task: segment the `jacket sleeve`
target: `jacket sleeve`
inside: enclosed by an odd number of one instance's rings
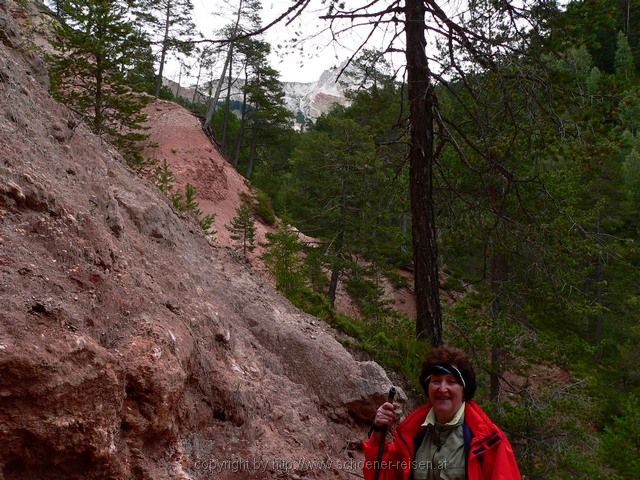
[[[483,480],[520,480],[522,479],[511,444],[504,433],[499,431],[500,441],[496,448],[491,456],[487,456],[489,461],[483,462],[482,466],[483,474]]]
[[[363,449],[364,457],[363,472],[365,480],[374,480],[374,469],[371,464],[373,462],[376,460],[377,454],[379,448],[381,435],[376,433],[372,433],[369,438],[363,441]]]
[[[386,441],[380,466],[380,473],[379,480],[401,480],[409,476],[403,477],[403,471],[410,469],[410,461],[402,458],[402,454],[398,449],[398,439],[394,436],[393,441]],[[363,441],[364,463],[363,468],[364,480],[374,480],[379,449],[382,436],[380,433],[373,433],[367,440]]]

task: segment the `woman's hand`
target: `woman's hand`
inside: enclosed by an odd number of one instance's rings
[[[393,404],[389,402],[386,402],[377,409],[376,414],[374,421],[374,426],[377,428],[387,428],[393,426],[397,421],[399,417],[399,413],[396,411],[400,406],[397,404]]]

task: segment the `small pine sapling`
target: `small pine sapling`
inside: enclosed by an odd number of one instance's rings
[[[255,249],[255,222],[251,205],[247,202],[243,202],[236,211],[236,215],[232,220],[230,225],[225,226],[231,234],[231,239],[236,241],[236,250],[242,252],[243,259],[248,263],[248,253]]]
[[[176,180],[170,169],[165,158],[162,164],[157,170],[154,176],[153,180],[155,184],[161,192],[168,196],[169,196],[174,187]]]

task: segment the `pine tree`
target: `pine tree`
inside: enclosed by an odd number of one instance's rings
[[[199,222],[200,226],[205,233],[205,234],[210,236],[214,238],[217,232],[214,228],[214,224],[216,216],[216,214],[208,214],[203,217],[202,216],[199,218]]]
[[[621,415],[614,417],[605,429],[600,450],[602,461],[613,468],[618,474],[617,478],[625,480],[633,480],[637,478],[640,470],[640,457],[636,454],[640,449],[640,396],[631,394],[626,398],[619,398],[622,405]]]
[[[141,141],[146,138],[142,126],[146,117],[141,111],[148,102],[146,98],[134,90],[127,80],[127,73],[140,62],[148,46],[146,39],[137,31],[128,16],[128,7],[121,2],[109,0],[62,0],[59,2],[61,22],[54,25],[55,35],[52,45],[57,53],[50,56],[51,89],[54,97],[85,117],[90,128],[98,135],[103,135],[117,147],[132,168],[142,168],[145,163],[141,153]]]
[[[266,234],[268,242],[263,258],[269,270],[274,276],[276,280],[276,288],[281,291],[288,297],[304,287],[304,277],[302,273],[303,265],[301,256],[302,246],[298,239],[296,234],[290,227],[283,225],[275,232]]]
[[[158,168],[154,177],[154,182],[161,192],[168,196],[170,196],[175,184],[176,180],[173,174],[169,168],[166,158],[160,167]]]
[[[616,75],[623,79],[626,82],[632,79],[635,71],[633,55],[627,37],[623,32],[619,32],[617,39],[617,46],[615,54],[615,69]]]
[[[251,204],[245,200],[236,211],[236,215],[232,220],[230,225],[225,226],[231,234],[231,239],[237,241],[236,249],[242,252],[242,258],[248,263],[248,253],[255,249],[255,221],[253,215]]]
[[[626,194],[635,212],[640,212],[640,154],[636,148],[633,148],[629,154],[626,157],[622,166],[623,171]]]
[[[182,207],[183,211],[189,212],[193,212],[197,214],[200,213],[196,199],[196,190],[194,186],[188,183],[185,188],[184,200]]]
[[[327,294],[329,302],[333,305],[339,280],[347,264],[346,259],[362,245],[369,237],[358,238],[365,229],[361,227],[368,217],[372,219],[369,199],[377,194],[372,184],[373,174],[378,168],[373,140],[367,131],[352,120],[334,114],[319,120],[314,130],[304,135],[293,154],[291,162],[293,177],[288,187],[291,212],[301,230],[307,234],[322,238],[327,244],[327,259],[330,264],[331,278]]]
[[[154,44],[160,47],[158,72],[155,83],[154,95],[159,98],[161,89],[164,68],[168,54],[172,52],[185,54],[191,52],[192,46],[189,40],[193,33],[195,26],[192,19],[193,5],[191,0],[138,0],[136,14],[139,20],[152,36]]]
[[[268,64],[268,57],[270,50],[269,44],[257,41],[239,43],[239,48],[244,45],[246,58],[246,67],[249,71],[248,80],[243,88],[249,108],[248,113],[243,117],[249,122],[251,133],[250,150],[246,174],[246,178],[251,178],[256,164],[258,154],[257,149],[261,138],[274,136],[274,131],[290,127],[292,115],[286,107],[284,99],[284,91],[277,71]]]
[[[261,9],[261,4],[259,0],[238,0],[238,6],[234,14],[235,20],[223,29],[223,34],[227,40],[227,49],[223,69],[218,79],[215,92],[209,101],[203,127],[208,134],[212,135],[211,125],[218,106],[218,101],[225,78],[231,77],[231,74],[235,48],[238,36],[257,30],[260,25],[260,18],[258,13]],[[230,88],[229,81],[227,87]]]

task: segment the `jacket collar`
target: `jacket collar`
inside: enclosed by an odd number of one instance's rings
[[[465,401],[462,404],[452,419],[452,420],[443,425],[447,426],[454,426],[459,425],[464,415],[465,411]],[[432,426],[437,424],[434,411],[433,409],[430,409],[426,416],[426,418],[422,425],[422,426],[426,427],[430,425]]]
[[[480,440],[498,431],[497,427],[476,402],[472,400],[465,402],[465,424],[467,424],[473,433],[474,439]],[[397,431],[403,433],[409,438],[413,438],[418,432],[422,428],[422,424],[432,407],[431,403],[427,403],[413,410],[398,427]]]

